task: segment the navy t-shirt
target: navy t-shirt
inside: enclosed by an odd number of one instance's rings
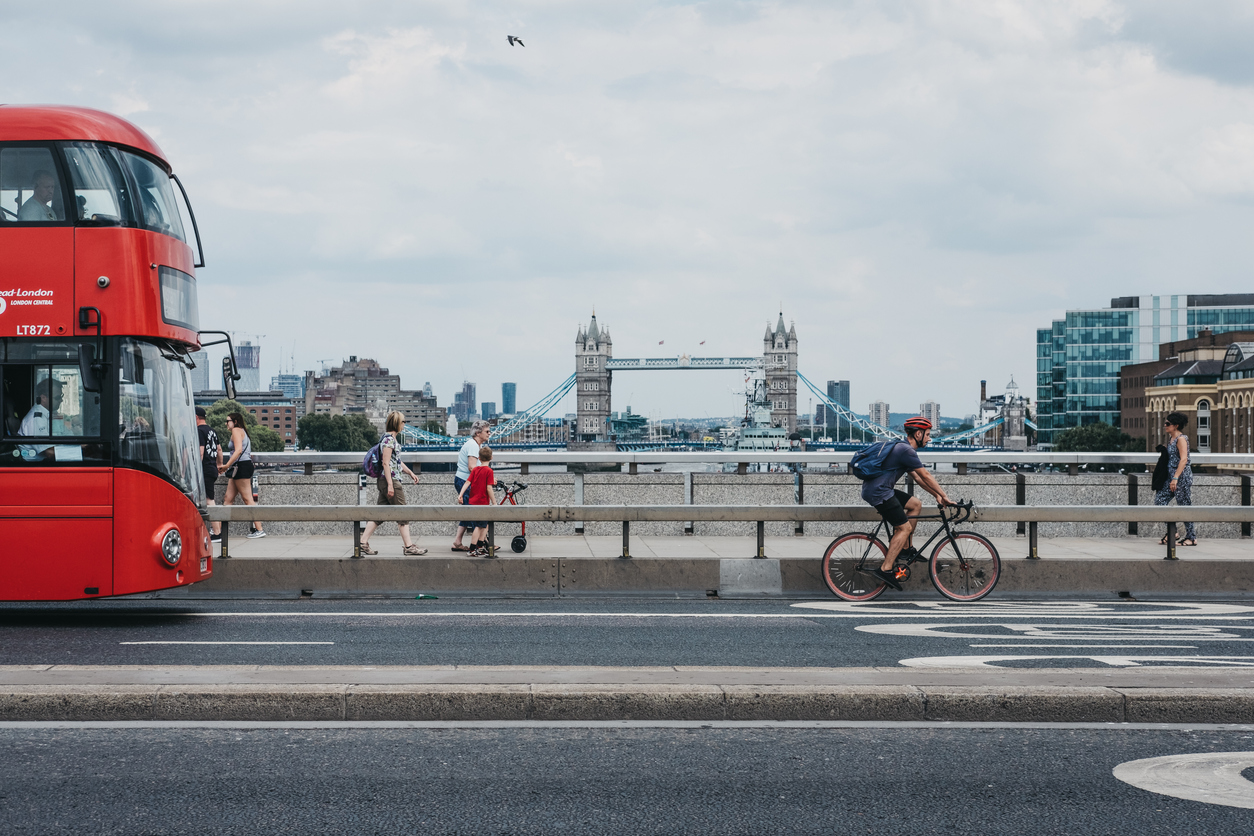
[[[924,467],[915,450],[908,442],[899,442],[888,455],[884,462],[885,469],[882,474],[863,483],[861,498],[871,505],[877,505],[894,496],[894,485],[905,473]]]

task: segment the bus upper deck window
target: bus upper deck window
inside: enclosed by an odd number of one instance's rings
[[[138,186],[137,207],[142,227],[186,241],[185,235],[168,173],[158,165],[140,156],[122,151],[122,155]]]
[[[0,222],[29,223],[63,223],[66,217],[63,192],[51,149],[47,147],[10,146],[0,148]]]
[[[92,144],[76,144],[65,147],[65,151],[77,206],[78,221],[93,224],[134,226],[130,205],[130,197],[113,149]]]

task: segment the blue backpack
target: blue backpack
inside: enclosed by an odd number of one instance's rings
[[[378,478],[383,475],[380,445],[378,442],[366,454],[363,460],[362,465],[364,471],[367,476],[371,478]]]
[[[870,445],[857,452],[850,461],[850,472],[862,481],[868,481],[881,475],[887,471],[885,463],[889,455],[901,441],[894,439],[889,440]]]

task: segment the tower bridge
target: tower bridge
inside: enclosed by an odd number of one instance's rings
[[[614,372],[641,370],[693,370],[763,369],[771,403],[771,423],[791,433],[797,429],[797,339],[795,324],[786,328],[781,310],[775,329],[767,324],[761,355],[742,357],[691,357],[686,354],[675,357],[647,358],[614,358],[613,343],[608,328],[599,324],[594,312],[587,327],[580,326],[575,339],[575,388],[577,396],[576,423],[571,446],[610,444],[609,420],[612,409],[611,395]]]
[[[798,370],[798,339],[794,323],[786,327],[782,311],[773,327],[768,322],[762,341],[762,355],[742,356],[694,357],[685,354],[667,357],[623,358],[613,356],[613,342],[608,328],[598,322],[594,311],[588,326],[579,326],[575,340],[575,372],[528,409],[493,428],[490,437],[495,445],[518,440],[519,431],[546,422],[545,416],[573,390],[577,395],[575,423],[570,432],[568,447],[579,449],[612,449],[617,446],[609,433],[609,421],[612,410],[612,388],[614,372],[667,370],[684,371],[713,370],[747,370],[761,376],[770,406],[770,424],[791,433],[796,431],[799,384],[830,411],[869,436],[880,438],[903,438],[902,434],[873,422],[832,399]],[[456,439],[407,426],[403,434],[406,445],[454,445]],[[976,438],[1002,422],[998,420],[982,427],[933,440],[933,444],[952,444]],[[532,439],[529,431],[522,443],[507,446],[562,446],[539,438]]]

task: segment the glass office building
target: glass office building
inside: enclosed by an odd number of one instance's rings
[[[1254,294],[1221,294],[1123,297],[1112,299],[1109,308],[1066,312],[1066,317],[1036,331],[1038,445],[1051,445],[1056,434],[1068,428],[1099,422],[1120,426],[1119,400],[1120,370],[1124,364],[1157,361],[1159,344],[1196,337],[1199,331],[1208,329],[1216,333],[1254,328]]]

